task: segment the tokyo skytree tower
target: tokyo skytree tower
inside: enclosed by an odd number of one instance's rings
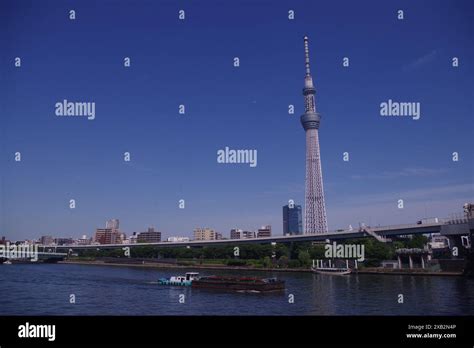
[[[321,163],[318,131],[320,122],[320,115],[316,112],[315,97],[315,90],[310,70],[308,41],[308,37],[304,36],[305,60],[305,67],[306,71],[303,92],[305,103],[305,112],[300,119],[306,135],[306,167],[305,190],[305,211],[304,234],[314,234],[327,232],[328,229],[324,197]]]

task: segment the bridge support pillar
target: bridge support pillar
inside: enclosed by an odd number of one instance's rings
[[[422,269],[425,269],[425,264],[424,257],[425,256],[421,255],[421,261]]]
[[[402,265],[400,256],[399,255],[397,256],[398,260],[398,268],[401,269],[402,269]]]
[[[409,257],[409,268],[412,269],[413,269],[413,260],[410,254]]]

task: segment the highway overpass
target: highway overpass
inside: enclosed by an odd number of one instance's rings
[[[465,235],[469,235],[469,222],[467,219],[459,220],[455,223],[441,223],[409,224],[373,227],[366,227],[356,230],[333,231],[320,234],[311,234],[280,236],[276,236],[260,238],[238,239],[209,240],[203,241],[198,240],[185,242],[167,242],[145,243],[120,244],[83,245],[39,246],[45,250],[60,250],[109,249],[128,247],[148,246],[161,247],[198,247],[228,245],[257,244],[280,243],[324,241],[328,240],[332,241],[370,237],[374,237],[382,241],[390,241],[390,237],[404,236],[408,235],[438,233],[451,237]]]

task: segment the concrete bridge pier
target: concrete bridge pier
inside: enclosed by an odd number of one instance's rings
[[[420,259],[421,268],[425,270],[427,262],[431,259],[431,258],[430,254],[424,253],[419,253],[415,254],[405,254],[408,258],[409,265],[409,269],[413,269],[414,267],[414,260],[419,257]],[[398,268],[401,269],[403,268],[402,259],[402,255],[398,254],[400,255],[397,255],[398,264]]]

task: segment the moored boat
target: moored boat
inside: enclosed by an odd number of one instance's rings
[[[315,273],[320,274],[339,275],[347,275],[351,273],[351,269],[349,268],[332,268],[326,267],[320,268],[312,267],[312,271]]]
[[[194,280],[199,278],[199,273],[193,272],[188,272],[183,276],[173,276],[169,278],[162,278],[157,281],[161,285],[182,286],[191,286],[191,285]]]
[[[240,277],[207,276],[196,279],[192,282],[192,288],[236,291],[257,292],[268,292],[284,290],[285,288],[285,283],[283,280],[279,280],[275,278]]]
[[[347,267],[335,267],[335,263],[328,259],[328,263],[329,267],[324,266],[325,262],[322,260],[313,260],[313,264],[311,268],[311,271],[318,274],[337,275],[347,275],[351,273],[352,272],[350,268],[349,267],[349,263],[347,259],[345,263]]]

